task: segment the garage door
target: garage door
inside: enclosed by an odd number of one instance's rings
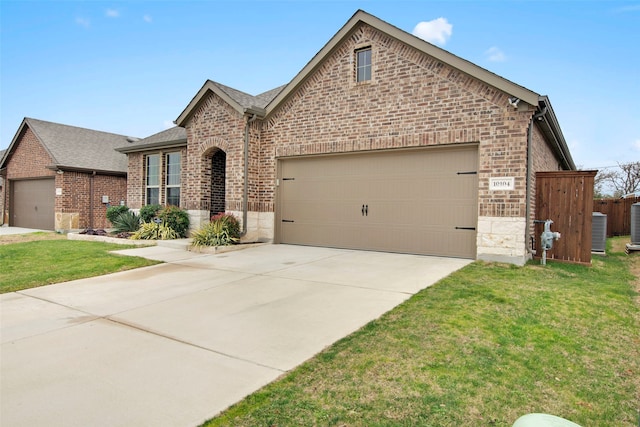
[[[11,181],[12,197],[12,220],[11,225],[19,227],[31,228],[47,230],[54,230],[55,220],[54,212],[55,194],[55,183],[54,179],[36,179],[38,180]]]
[[[434,148],[284,159],[279,161],[278,184],[277,240],[281,243],[472,258],[476,256],[477,192],[477,145],[453,148]]]

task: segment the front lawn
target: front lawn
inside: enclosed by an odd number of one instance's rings
[[[99,242],[67,240],[66,237],[52,233],[34,233],[29,235],[17,236],[3,236],[0,240],[0,265],[0,293],[11,292],[39,286],[95,276],[156,264],[159,262],[142,258],[112,254],[108,251],[120,250],[135,247]]]
[[[621,239],[614,239],[606,257],[594,256],[592,268],[551,262],[545,267],[533,263],[522,267],[476,262],[416,295],[399,307],[334,345],[277,381],[248,397],[205,425],[212,426],[498,426],[510,427],[519,416],[533,412],[551,413],[571,420],[585,427],[637,426],[640,403],[640,307],[638,297],[639,280],[630,272],[640,272],[640,253],[628,256],[623,253]]]

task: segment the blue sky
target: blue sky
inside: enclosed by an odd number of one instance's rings
[[[0,1],[0,150],[8,147],[24,116],[143,138],[169,127],[208,78],[255,95],[289,82],[359,8],[403,30],[416,34],[451,52],[544,96],[548,94],[576,164],[586,170],[640,159],[640,1],[401,1],[255,1]]]

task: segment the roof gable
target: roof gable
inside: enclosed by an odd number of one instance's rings
[[[209,92],[215,93],[240,114],[244,114],[249,111],[264,113],[259,110],[263,110],[287,85],[284,85],[255,96],[246,93],[222,84],[208,79],[175,122],[178,126],[183,126],[194,110]]]
[[[296,91],[312,73],[322,65],[323,61],[339,48],[343,41],[352,35],[361,24],[365,24],[420,51],[489,85],[497,88],[535,107],[539,106],[538,101],[540,95],[483,68],[475,64],[421,39],[382,20],[359,9],[352,17],[290,82],[266,107],[266,116],[270,115],[284,101]]]
[[[33,132],[40,143],[50,156],[52,160],[51,168],[89,170],[107,172],[127,172],[127,157],[114,149],[129,144],[127,136],[66,125],[29,118],[25,118],[19,128],[4,156],[1,167],[7,162],[14,147],[18,142],[23,131],[27,127]]]

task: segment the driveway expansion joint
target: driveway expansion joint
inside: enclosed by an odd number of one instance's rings
[[[128,328],[130,328],[175,342],[222,356],[232,359],[252,364],[264,368],[277,371],[281,373],[287,372],[287,370],[283,370],[279,368],[259,363],[253,360],[243,358],[230,354],[195,344],[191,342],[168,335],[128,322],[114,318],[109,316],[99,318]]]

